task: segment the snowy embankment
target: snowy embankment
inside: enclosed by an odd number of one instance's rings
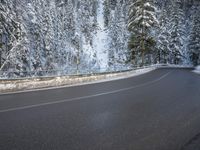
[[[197,66],[193,72],[199,74],[200,74],[200,66]]]
[[[110,81],[115,80],[137,76],[142,74],[147,73],[156,69],[158,67],[156,66],[152,66],[141,69],[142,68],[139,69],[123,72],[114,73],[86,75],[87,76],[67,76],[57,77],[41,78],[14,80],[0,80],[0,93],[5,93],[23,91],[27,91],[39,89],[62,87],[81,85],[86,84],[90,84],[94,83]]]
[[[136,76],[147,73],[159,68],[191,68],[191,66],[185,66],[169,65],[157,64],[159,65],[154,65],[142,68],[138,68],[134,70],[129,70],[121,72],[113,73],[90,74],[86,75],[81,75],[54,77],[48,77],[40,78],[12,80],[0,80],[0,93],[5,93],[22,91],[26,91],[49,88],[57,88],[73,86],[81,85],[86,84],[90,84],[115,80],[126,78],[130,78],[131,77]],[[196,68],[199,70],[200,66],[199,68]]]

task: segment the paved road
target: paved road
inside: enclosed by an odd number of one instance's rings
[[[188,69],[161,69],[139,76],[121,80],[95,84],[74,87],[40,91],[17,94],[3,95],[0,96],[0,150],[177,150],[186,149],[189,144],[194,142],[200,133],[200,76],[193,73]]]

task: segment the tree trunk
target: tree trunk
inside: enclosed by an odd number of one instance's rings
[[[2,62],[1,64],[2,60],[1,51],[0,52],[0,69],[2,65]]]
[[[145,41],[144,28],[144,0],[142,0],[142,19],[143,17],[142,24],[142,45],[141,46],[142,50],[141,48],[142,54],[142,64],[140,65],[144,66],[144,59],[145,45]]]

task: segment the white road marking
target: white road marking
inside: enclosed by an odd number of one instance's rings
[[[79,97],[68,99],[52,102],[43,103],[32,105],[20,107],[13,108],[2,110],[0,110],[0,113],[9,112],[14,111],[27,109],[32,108],[43,106],[49,105],[62,103],[67,102],[80,100],[85,99],[96,97],[102,96],[105,95],[113,94],[121,92],[126,91],[137,88],[149,85],[157,82],[163,79],[169,75],[172,71],[169,72],[159,78],[155,80],[151,81],[141,84],[134,86],[133,86],[126,88],[121,89],[108,92],[96,94],[95,95],[91,95],[87,96]]]

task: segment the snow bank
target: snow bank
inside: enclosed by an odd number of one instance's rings
[[[17,80],[4,80],[0,81],[0,93],[5,93],[23,91],[27,91],[31,90],[36,89],[54,88],[59,87],[57,88],[63,87],[74,86],[86,84],[90,84],[109,81],[115,80],[137,76],[142,74],[147,73],[156,69],[158,67],[152,66],[151,67],[124,72],[115,73],[101,74],[94,75],[80,76],[68,76],[49,78],[37,78],[33,79]]]
[[[154,70],[158,68],[191,68],[191,66],[170,65],[162,64],[155,64],[157,65],[153,65],[146,67],[141,68],[137,68],[134,70],[130,70],[125,72],[111,73],[94,74],[78,76],[71,76],[53,77],[39,78],[29,79],[9,80],[0,80],[0,93],[16,92],[21,91],[27,91],[35,89],[55,88],[65,87],[81,85],[86,84],[90,84],[115,80],[133,77],[134,76],[136,76],[147,73]],[[198,67],[197,67],[195,72],[196,72],[200,73],[200,66]]]
[[[176,68],[193,68],[193,66],[191,65],[182,65],[168,64],[158,64],[159,69],[160,67],[165,68],[165,67]]]
[[[193,72],[198,73],[196,74],[200,74],[200,65],[198,66],[197,66]]]
[[[6,84],[0,84],[0,91],[4,91],[14,89],[16,88],[16,85],[13,83],[10,83]]]

